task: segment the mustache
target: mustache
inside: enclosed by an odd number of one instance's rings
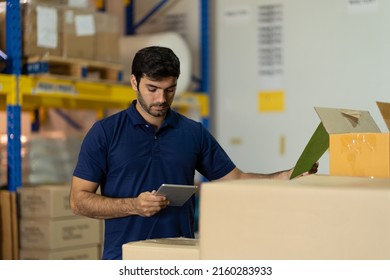
[[[152,106],[168,106],[168,103],[166,102],[157,102],[159,103],[154,103],[150,105]]]

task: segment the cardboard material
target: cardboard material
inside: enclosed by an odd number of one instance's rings
[[[199,244],[197,239],[181,238],[166,238],[162,239],[153,239],[141,241],[127,243],[122,246],[123,256],[123,260],[195,260],[199,259]]]
[[[24,249],[20,250],[20,259],[23,260],[99,260],[101,257],[100,250],[100,246],[94,245],[93,246],[72,248],[68,248],[56,250],[51,250],[29,249]]]
[[[38,185],[36,186],[23,186],[18,189],[20,205],[20,214],[22,218],[53,218],[74,216],[70,207],[69,198],[70,190],[70,186],[66,185]]]
[[[104,13],[95,13],[96,31],[96,42],[95,55],[94,59],[98,61],[117,63],[119,62],[119,40],[120,36],[119,29],[119,21],[118,17],[110,14]]]
[[[200,211],[200,259],[233,259],[318,260],[390,260],[390,220],[388,216],[390,209],[390,178],[371,178],[310,175],[291,180],[244,180],[204,183],[201,190]]]
[[[16,208],[16,193],[5,190],[0,190],[0,254],[0,259],[9,260],[14,260],[18,259],[18,249],[19,245],[18,238],[18,222]]]
[[[325,127],[326,131],[330,134],[340,133],[365,132],[380,132],[380,130],[373,119],[368,111],[362,111],[347,109],[338,109],[330,108],[314,107],[317,113]]]
[[[1,223],[0,221],[1,229],[1,259],[6,260],[13,260],[12,239],[12,234],[11,213],[11,209],[10,192],[4,190],[0,190],[0,205]],[[11,240],[11,242],[8,241]]]
[[[17,196],[15,192],[9,192],[11,203],[11,217],[12,237],[12,245],[13,259],[17,260],[18,258],[19,260],[19,225],[17,205]]]
[[[390,131],[390,103],[378,102],[376,102],[379,109],[384,120],[389,131]]]
[[[22,13],[22,25],[23,35],[22,33],[23,40],[22,44],[24,56],[34,56],[51,55],[60,56],[62,53],[62,38],[61,34],[62,26],[62,14],[61,9],[55,6],[43,5],[24,4],[21,9]]]
[[[390,133],[347,133],[345,134],[334,134],[330,135],[330,174],[333,175],[364,176],[371,177],[390,177]]]
[[[63,56],[70,58],[77,58],[89,60],[93,60],[95,58],[96,36],[95,13],[87,10],[82,9],[64,8],[63,13]]]
[[[363,111],[347,109],[338,109],[332,108],[314,107],[323,124],[328,134],[347,133],[372,132],[380,132],[379,128],[368,111]]]
[[[0,3],[0,50],[2,50],[4,52],[6,49],[6,3],[4,2],[5,3]]]
[[[96,36],[94,4],[90,1],[72,1],[72,3],[62,0],[50,1],[32,0],[21,3],[22,33],[22,43],[23,57],[60,56],[85,59],[91,60],[95,59]],[[115,47],[119,39],[114,36],[114,28],[108,33],[104,32],[98,43],[103,45],[101,53],[107,50],[108,53],[104,55],[112,60],[117,59],[118,51]],[[0,48],[5,51],[5,23],[6,3],[0,3]],[[113,26],[113,20],[104,23],[109,28]]]
[[[85,245],[100,244],[100,229],[99,220],[82,217],[70,217],[72,218],[50,219],[33,219],[29,218],[20,220],[20,243],[22,249],[57,249]]]
[[[313,135],[296,164],[296,167],[290,179],[291,179],[304,172],[308,171],[315,162],[319,160],[323,153],[327,150],[325,141],[329,141],[330,175],[345,176],[359,176],[390,177],[390,158],[389,133],[381,133],[379,128],[371,116],[369,112],[356,110],[327,108],[316,107],[315,109],[322,122]],[[390,113],[390,103],[377,102],[379,108],[385,121],[389,119]],[[321,124],[325,127],[326,133],[321,128]]]

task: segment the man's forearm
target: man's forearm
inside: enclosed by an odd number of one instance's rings
[[[77,196],[72,198],[71,203],[71,207],[74,214],[79,215],[86,216],[91,218],[104,219],[116,218],[128,216],[137,214],[134,205],[134,198],[111,198],[103,196],[93,193],[83,191],[79,193],[78,192]]]
[[[290,173],[291,173],[290,170],[283,170],[285,171],[280,171],[273,173],[268,174],[252,173],[245,173],[241,174],[241,179],[280,179],[284,180],[289,179]]]

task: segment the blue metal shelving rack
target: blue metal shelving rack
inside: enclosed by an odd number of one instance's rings
[[[14,76],[14,94],[12,94],[10,100],[7,100],[7,168],[8,190],[11,191],[15,191],[20,187],[22,182],[21,163],[21,105],[19,93],[18,82],[21,72],[22,65],[21,64],[21,17],[20,0],[6,0],[6,51],[7,55],[6,68],[6,73]]]

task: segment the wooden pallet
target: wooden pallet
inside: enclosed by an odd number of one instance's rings
[[[53,56],[38,56],[33,57],[28,57],[25,61],[25,69],[28,75],[41,74],[57,75],[75,78],[80,78],[92,80],[117,81],[122,81],[123,66],[119,64],[109,63],[97,61]]]

